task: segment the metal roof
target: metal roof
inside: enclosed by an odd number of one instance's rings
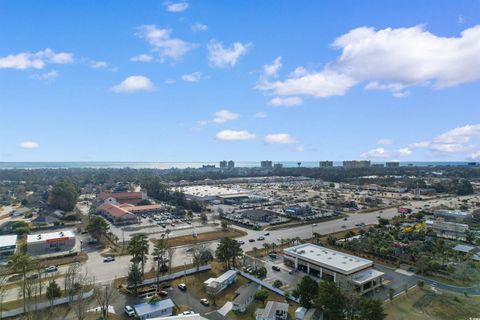
[[[67,230],[63,231],[60,231],[48,233],[38,234],[32,234],[27,236],[27,243],[43,242],[43,241],[66,238],[64,239],[71,238],[75,238],[75,234],[74,234],[73,230]]]
[[[175,305],[171,299],[165,299],[159,301],[155,303],[150,303],[146,302],[141,304],[135,305],[132,307],[136,310],[135,311],[138,316],[146,315],[152,313],[162,310],[175,307]]]
[[[15,246],[16,244],[17,239],[17,235],[3,235],[1,236],[0,237],[0,248],[4,247],[8,247]]]

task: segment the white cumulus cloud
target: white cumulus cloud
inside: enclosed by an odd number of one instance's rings
[[[178,12],[182,12],[189,8],[189,4],[186,2],[179,2],[175,3],[169,2],[165,2],[164,4],[168,12],[172,12],[176,13]]]
[[[265,112],[257,112],[255,115],[256,118],[265,118],[269,115]]]
[[[372,159],[376,159],[380,158],[384,159],[387,158],[391,159],[394,158],[405,157],[411,155],[411,151],[408,147],[399,149],[395,151],[387,150],[384,148],[380,147],[378,148],[372,149],[366,152],[361,155],[363,158]]]
[[[272,64],[265,64],[263,67],[263,72],[265,76],[270,77],[274,77],[278,76],[278,73],[282,66],[281,57],[279,56],[274,60]]]
[[[74,57],[72,53],[61,52],[57,53],[48,48],[47,49],[33,53],[29,52],[25,52],[17,54],[11,54],[7,56],[0,57],[0,69],[18,69],[22,70],[27,69],[40,69],[44,68],[48,64],[68,64],[73,63]]]
[[[303,101],[300,97],[293,96],[291,97],[283,97],[285,98],[280,97],[276,97],[270,100],[269,104],[275,107],[284,106],[288,107],[300,105],[304,102]]]
[[[24,141],[19,144],[20,147],[26,149],[35,149],[39,148],[39,144],[37,142],[29,141]]]
[[[140,54],[135,56],[131,58],[130,57],[130,61],[137,62],[149,62],[153,60],[154,59],[152,55],[146,54]]]
[[[344,95],[352,86],[367,82],[366,89],[386,90],[390,92],[396,97],[404,97],[410,94],[407,88],[415,86],[425,86],[437,88],[449,87],[480,80],[480,25],[463,30],[459,36],[449,37],[438,36],[426,30],[424,26],[418,26],[406,28],[389,28],[378,30],[368,27],[362,27],[354,29],[336,39],[333,43],[332,47],[341,50],[340,56],[334,61],[327,64],[323,69],[316,71],[309,71],[304,68],[295,69],[302,72],[295,72],[282,81],[260,81],[256,89],[265,90],[280,95],[305,95],[319,98]]]
[[[32,79],[37,80],[52,81],[56,79],[59,75],[58,71],[54,70],[48,72],[37,74],[33,74],[29,77]]]
[[[297,142],[295,138],[288,134],[284,133],[279,133],[277,134],[271,134],[267,135],[264,137],[264,141],[269,144],[292,144]]]
[[[155,89],[154,85],[150,79],[144,76],[139,75],[135,76],[129,76],[119,84],[114,86],[109,89],[112,91],[118,93],[130,93],[144,91],[151,91]]]
[[[147,41],[150,45],[152,47],[152,51],[157,52],[160,56],[161,59],[168,58],[175,59],[175,60],[180,58],[195,46],[185,41],[178,38],[172,38],[171,36],[172,30],[168,29],[161,29],[154,25],[143,25],[137,28],[136,36]],[[145,60],[135,60],[138,61],[147,61]]]
[[[256,135],[246,130],[241,130],[237,131],[233,130],[224,130],[216,134],[216,139],[224,141],[236,141],[251,140],[256,138]]]
[[[235,113],[225,109],[224,109],[214,113],[215,118],[211,121],[218,124],[226,123],[225,122],[234,120],[238,118],[240,114],[236,113]]]
[[[191,26],[191,30],[194,32],[199,32],[206,31],[208,30],[208,26],[204,24],[200,23],[196,23],[192,25]]]
[[[91,63],[91,67],[95,69],[103,69],[108,67],[108,63],[104,61],[92,61]]]
[[[199,82],[201,80],[202,74],[199,72],[194,72],[190,74],[186,74],[182,76],[182,80],[186,81],[187,82]]]
[[[379,139],[377,142],[377,144],[382,145],[389,145],[393,144],[393,140],[392,139],[388,139],[384,138],[383,139]]]
[[[226,67],[231,67],[235,66],[240,58],[247,53],[248,49],[252,46],[251,43],[244,44],[240,42],[236,42],[230,47],[224,47],[222,43],[214,40],[211,40],[207,46],[208,52],[208,56],[209,64],[213,67],[223,68]]]

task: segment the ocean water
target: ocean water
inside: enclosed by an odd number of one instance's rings
[[[123,168],[142,169],[146,168],[153,169],[167,169],[176,168],[180,169],[193,168],[200,168],[204,165],[214,165],[219,166],[219,162],[0,162],[0,169],[57,169],[62,168],[66,169],[71,168]],[[400,166],[464,166],[468,164],[467,162],[400,162]],[[235,166],[249,168],[260,166],[260,161],[250,161],[246,162],[235,162]],[[301,167],[319,167],[319,161],[301,161]],[[297,167],[299,162],[291,161],[274,161],[274,163],[282,163],[284,167]],[[334,166],[342,166],[342,161],[334,161]],[[385,163],[383,162],[372,162],[372,164],[379,163]]]

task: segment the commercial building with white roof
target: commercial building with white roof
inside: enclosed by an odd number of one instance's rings
[[[4,235],[0,236],[0,260],[3,259],[7,258],[11,255],[15,253],[16,249],[16,247],[17,235]]]
[[[382,286],[384,273],[373,269],[373,261],[362,258],[313,244],[307,243],[291,247],[283,250],[285,263],[288,265],[320,279],[333,281],[343,287],[354,287],[358,292],[362,294]]]
[[[31,255],[42,255],[70,251],[74,249],[76,242],[75,233],[71,230],[66,230],[40,234],[32,234],[27,236],[27,253]]]

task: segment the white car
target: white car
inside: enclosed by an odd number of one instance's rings
[[[126,314],[130,317],[134,317],[135,316],[135,312],[133,308],[131,306],[127,305],[128,306],[125,306],[124,310]]]
[[[189,315],[194,314],[194,311],[188,310],[190,311],[185,311],[181,314],[184,315]]]
[[[54,272],[58,271],[58,267],[53,265],[52,266],[48,266],[45,270],[45,272]]]

